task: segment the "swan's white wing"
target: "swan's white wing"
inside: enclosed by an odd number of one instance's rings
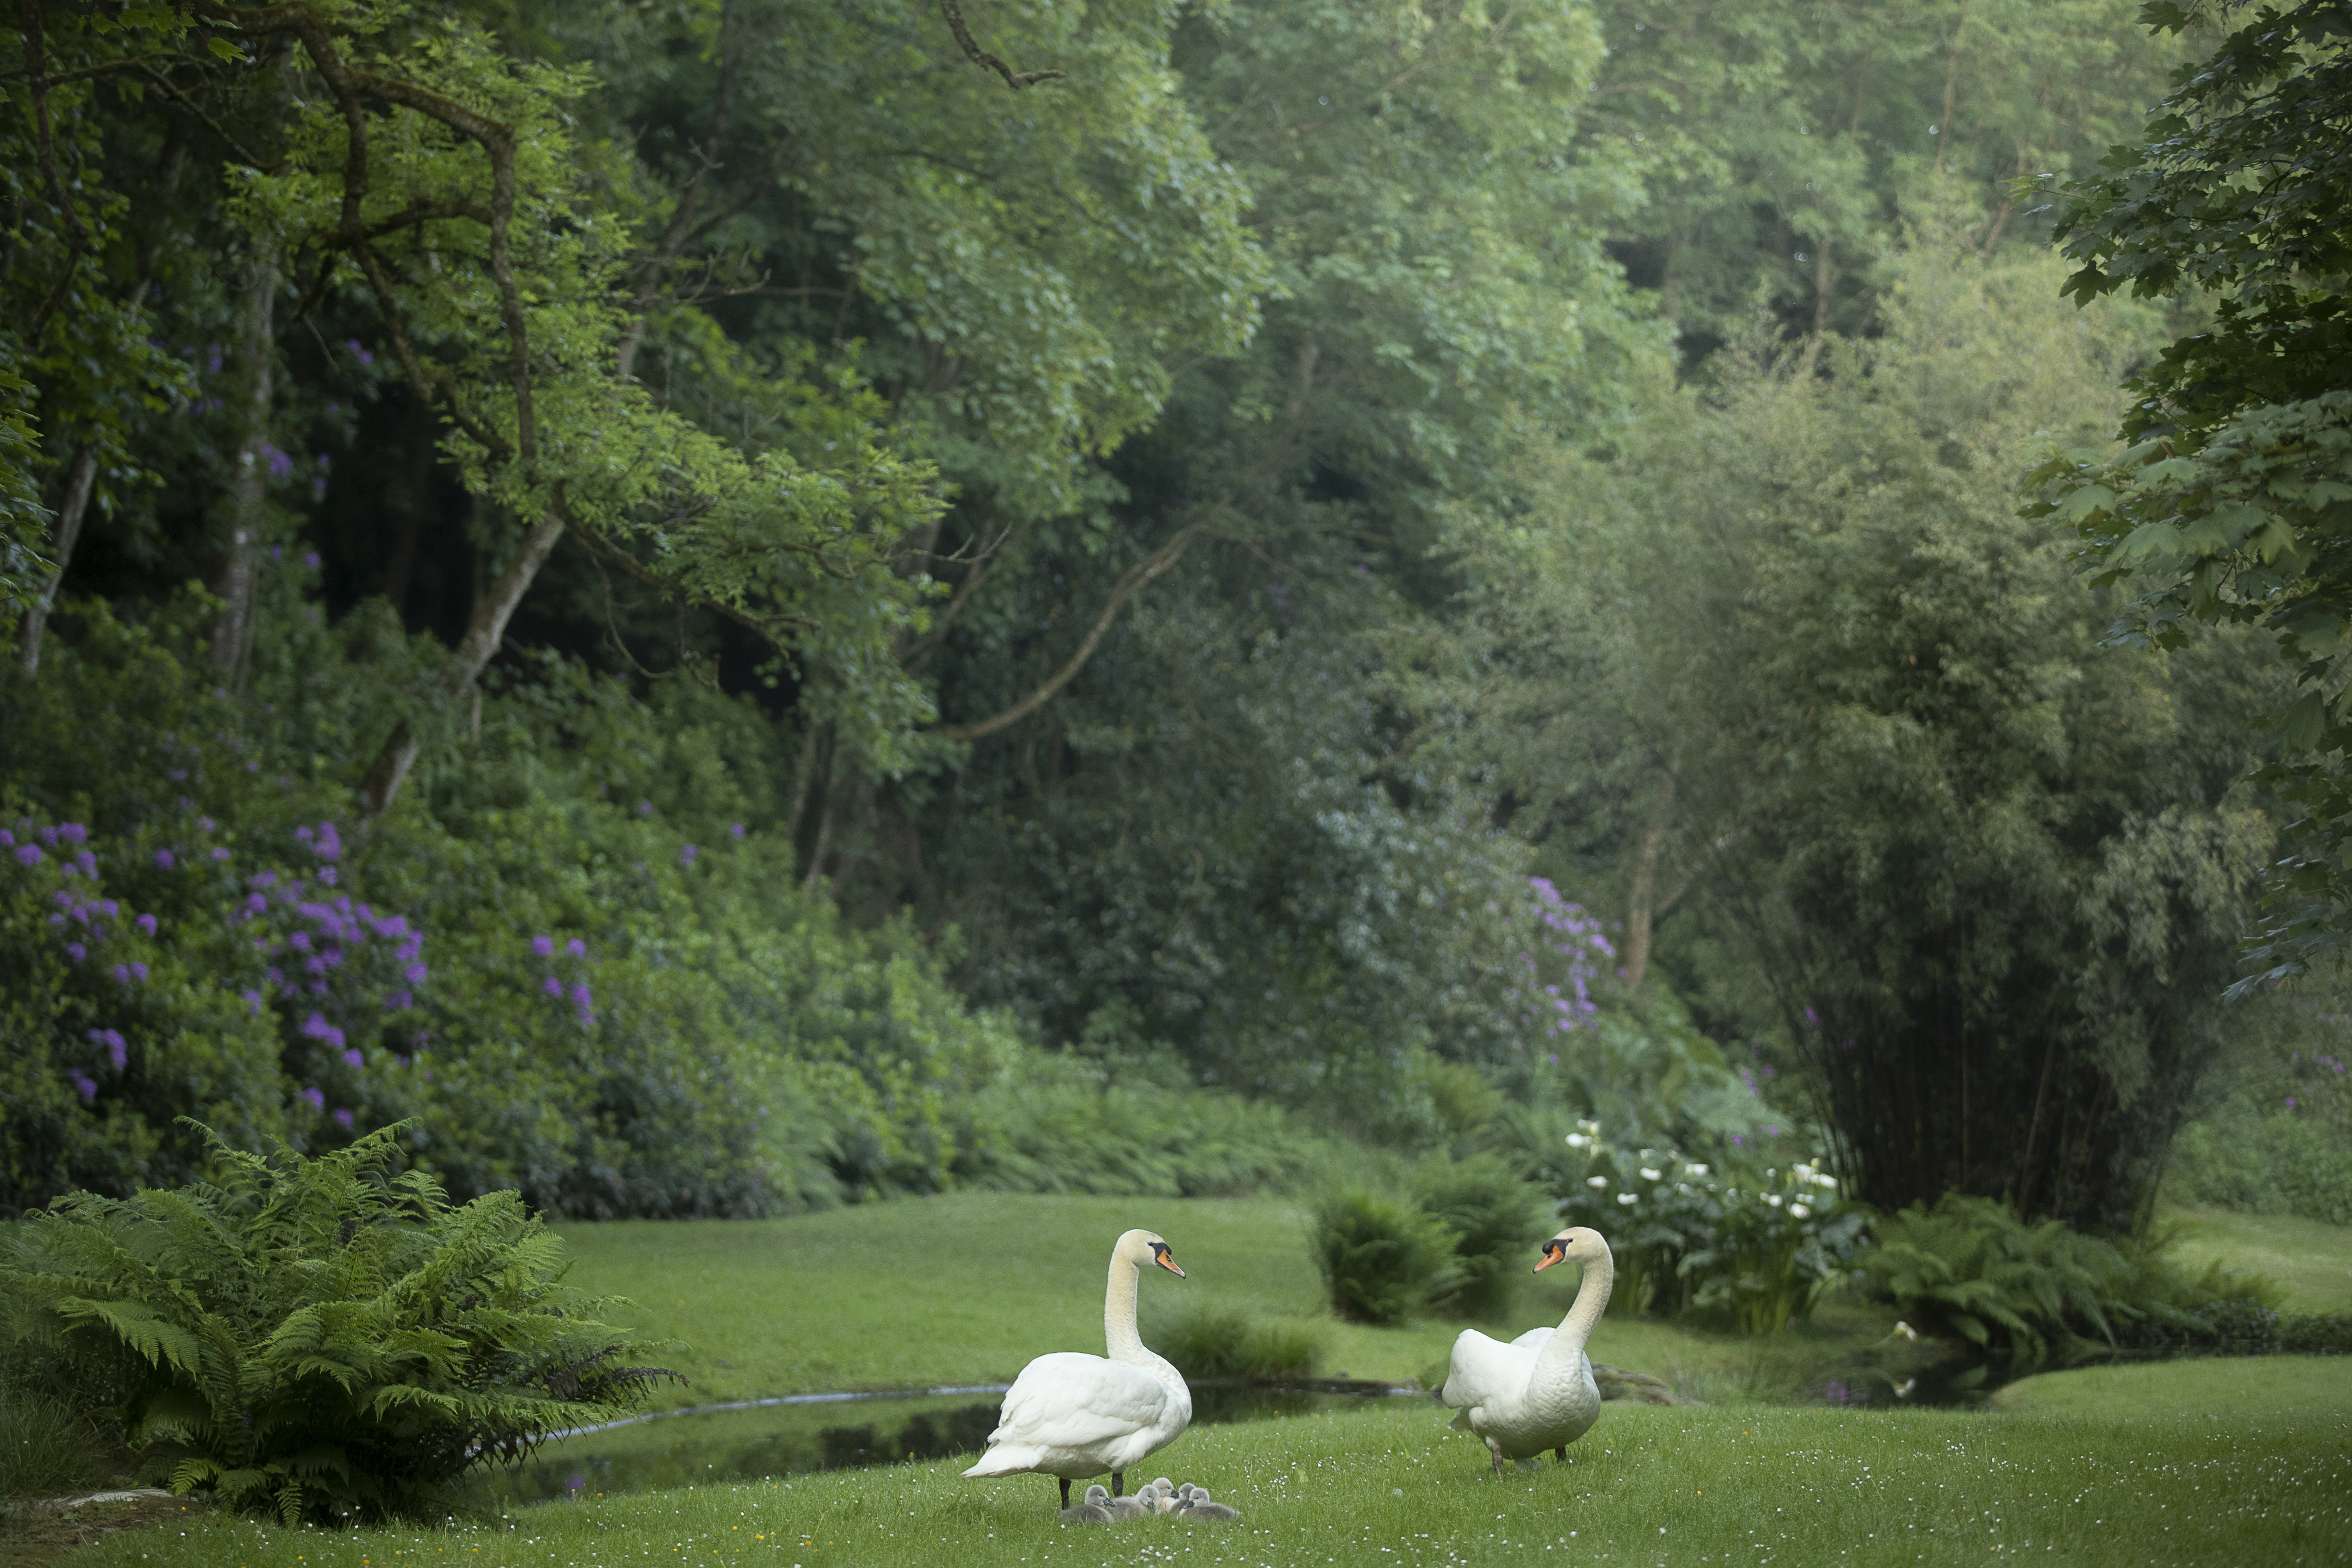
[[[1171,1398],[1167,1386],[1139,1368],[1080,1352],[1057,1352],[1033,1360],[1024,1370],[1005,1397],[998,1427],[988,1441],[1052,1448],[1075,1448],[1119,1438],[1162,1421]]]
[[[1506,1345],[1475,1330],[1465,1330],[1458,1337],[1452,1351],[1448,1376],[1441,1395],[1444,1405],[1461,1409],[1479,1405],[1524,1390],[1535,1355],[1517,1343]]]
[[[1530,1330],[1510,1342],[1513,1346],[1537,1352],[1540,1352],[1545,1342],[1557,1331],[1555,1327],[1548,1325]]]

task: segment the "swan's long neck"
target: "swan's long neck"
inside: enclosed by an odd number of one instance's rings
[[[1145,1365],[1150,1355],[1139,1337],[1137,1326],[1137,1298],[1139,1267],[1116,1251],[1109,1264],[1104,1316],[1108,1359]]]
[[[1573,1363],[1582,1354],[1590,1335],[1602,1315],[1613,1287],[1613,1257],[1604,1249],[1600,1257],[1584,1264],[1579,1292],[1559,1328],[1544,1346],[1538,1361],[1565,1360]]]

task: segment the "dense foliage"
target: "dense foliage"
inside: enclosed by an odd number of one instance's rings
[[[2131,1227],[2146,1208],[2189,1092],[2219,1045],[2219,992],[2234,973],[2243,884],[2266,844],[2263,820],[2231,792],[2246,760],[2236,736],[2194,721],[2261,689],[2249,660],[2224,643],[2156,666],[2098,647],[2105,616],[2074,583],[2063,542],[2014,513],[2019,454],[2033,431],[2082,422],[2145,323],[2080,318],[2056,300],[2057,270],[2045,261],[1985,265],[1924,221],[1917,247],[1896,265],[1874,337],[1727,349],[1708,392],[1662,394],[1655,415],[1607,451],[1563,458],[1547,519],[1477,558],[1487,658],[1430,699],[1464,710],[1467,748],[1486,757],[1560,864],[1622,868],[1629,984],[1656,922],[1690,889],[1701,899],[1668,965],[1720,1027],[1729,1024],[1812,1085],[1855,1195],[1885,1209],[1971,1191],[2095,1228]]]
[[[2279,897],[2257,950],[2273,980],[2301,974],[2352,935],[2342,851],[2352,836],[2352,792],[2340,763],[2352,741],[2342,654],[2347,634],[2346,534],[2352,529],[2352,247],[2341,223],[2342,194],[2352,168],[2352,8],[2336,0],[2226,12],[2228,31],[2209,58],[2181,67],[2146,125],[2144,145],[2116,148],[2101,176],[2073,185],[2058,233],[2081,267],[2065,287],[2084,302],[2126,287],[2137,296],[2195,295],[2213,301],[2212,313],[2125,384],[2134,401],[2122,424],[2133,445],[2121,454],[2058,447],[2042,471],[2061,491],[2050,510],[2079,531],[2096,580],[2133,590],[2114,631],[2121,643],[2179,647],[2199,621],[2262,626],[2295,678],[2294,692],[2257,706],[2272,752],[2260,778],[2295,808],[2286,832],[2296,852],[2273,888]],[[2175,34],[2192,25],[2189,7],[2151,4],[2144,19]]]
[[[2038,206],[2032,177],[2077,178],[2208,33],[2133,27],[2124,0],[1913,5],[1155,4],[551,0],[29,0],[0,49],[0,621],[17,654],[0,702],[0,1204],[184,1180],[200,1161],[174,1118],[318,1154],[398,1120],[408,1155],[462,1195],[509,1188],[561,1215],[745,1215],[979,1183],[1027,1190],[1194,1193],[1314,1183],[1332,1141],[1396,1145],[1350,1248],[1418,1236],[1349,1310],[1486,1310],[1531,1180],[1559,1193],[1578,1118],[1622,1146],[1788,1172],[1819,1132],[1847,1192],[1891,1208],[1961,1189],[2102,1230],[2137,1223],[2216,1043],[2246,884],[2273,830],[2231,716],[2285,704],[2232,636],[2144,661],[2097,646],[2118,606],[2085,591],[2015,491],[2036,428],[2066,445],[2059,488],[2110,462],[2100,410],[2136,368],[2178,403],[2209,365],[2147,302],[2068,312],[2044,245],[2057,218],[2100,278],[2142,277],[2171,180],[2194,227],[2270,153],[2335,121],[2329,7],[2238,22],[2094,220]],[[2225,293],[2217,343],[2335,310],[2326,233],[2294,213],[2315,167],[2245,207],[2194,280]],[[1694,1225],[1632,1258],[1648,1305],[1786,1321],[1816,1283]]]
[[[562,1245],[508,1192],[452,1206],[429,1176],[395,1173],[399,1146],[388,1129],[314,1161],[287,1151],[267,1160],[214,1142],[213,1181],[118,1200],[79,1194],[26,1222],[1,1263],[16,1336],[29,1336],[68,1367],[84,1387],[117,1400],[122,1427],[176,1492],[213,1496],[230,1508],[274,1511],[283,1521],[425,1513],[467,1469],[520,1458],[550,1434],[625,1409],[659,1370],[621,1363],[632,1348],[598,1316],[610,1306],[562,1285]]]

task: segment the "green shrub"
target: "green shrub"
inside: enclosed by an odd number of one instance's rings
[[[608,1305],[562,1286],[563,1247],[511,1191],[489,1194],[454,1208],[427,1174],[390,1175],[400,1152],[390,1127],[315,1160],[284,1149],[274,1161],[234,1151],[210,1133],[215,1181],[120,1200],[75,1194],[18,1226],[0,1271],[27,1331],[90,1385],[119,1393],[127,1439],[174,1491],[206,1493],[234,1510],[270,1510],[285,1521],[425,1514],[467,1469],[521,1458],[552,1432],[611,1417],[665,1372],[614,1364],[628,1347],[597,1315]]]
[[[2102,1238],[2080,1235],[2055,1218],[2029,1226],[1995,1200],[1948,1193],[1931,1211],[1916,1205],[1876,1222],[1876,1246],[1855,1259],[1869,1289],[1926,1331],[1955,1335],[1987,1352],[2037,1364],[2055,1352],[2078,1354],[2093,1347],[2196,1348],[2236,1340],[2253,1347],[2269,1338],[2278,1315],[2263,1299],[2267,1286],[2213,1268],[2194,1280],[2166,1265],[2155,1251],[2127,1251]]]
[[[1210,1304],[1184,1308],[1152,1324],[1146,1340],[1189,1380],[1240,1378],[1262,1382],[1280,1382],[1314,1377],[1321,1370],[1328,1338],[1322,1323],[1296,1318],[1259,1318],[1241,1309]]]
[[[2175,1144],[2165,1187],[2174,1200],[2250,1213],[2291,1215],[2338,1224],[2352,1223],[2352,1074],[2345,1059],[2352,1051],[2314,1049],[2308,1037],[2341,1034],[2341,1021],[2334,1016],[2307,1011],[2293,1020],[2302,1026],[2281,1043],[2266,1046],[2237,1068],[2230,1093],[2221,1105],[2184,1129]]]
[[[1358,1187],[1328,1192],[1317,1201],[1311,1215],[1313,1252],[1334,1312],[1342,1319],[1377,1325],[1394,1325],[1460,1287],[1461,1278],[1454,1258],[1453,1234],[1411,1202],[1379,1198]]]
[[[1863,1216],[1843,1200],[1837,1181],[1786,1144],[1778,1157],[1789,1163],[1759,1165],[1755,1153],[1728,1167],[1694,1159],[1671,1148],[1627,1147],[1608,1141],[1597,1121],[1583,1121],[1559,1137],[1560,1152],[1547,1155],[1561,1225],[1585,1225],[1609,1238],[1618,1270],[1609,1310],[1621,1315],[1702,1313],[1744,1333],[1769,1332],[1804,1319],[1860,1244]]]
[[[1539,1193],[1501,1156],[1487,1153],[1455,1162],[1438,1157],[1423,1162],[1412,1174],[1412,1195],[1422,1210],[1452,1235],[1454,1285],[1433,1298],[1433,1305],[1457,1315],[1491,1321],[1506,1309],[1517,1280],[1531,1270],[1537,1245],[1545,1234],[1546,1206]]]

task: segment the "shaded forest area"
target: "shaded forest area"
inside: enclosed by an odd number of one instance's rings
[[[2108,0],[1882,5],[958,4],[27,0],[6,58],[0,352],[11,676],[0,696],[0,1204],[184,1178],[201,1151],[175,1117],[319,1152],[388,1123],[460,1195],[505,1187],[569,1215],[754,1214],[942,1186],[1210,1193],[1295,1180],[1331,1146],[1466,1150],[1509,1104],[1687,1149],[1822,1154],[1885,1210],[1961,1192],[2110,1233],[2142,1223],[2178,1133],[2234,1058],[2336,1047],[2334,799],[2333,536],[2343,511],[2342,248],[2305,201],[2165,261],[2163,179],[2266,168],[2268,193],[2340,189],[2344,6],[2178,13]],[[2231,382],[2198,347],[2249,337],[2281,365]],[[2321,978],[2222,1001],[2262,928],[2273,978]],[[2248,408],[2302,424],[2231,468]],[[2258,902],[2282,855],[2303,855],[2270,928]]]

